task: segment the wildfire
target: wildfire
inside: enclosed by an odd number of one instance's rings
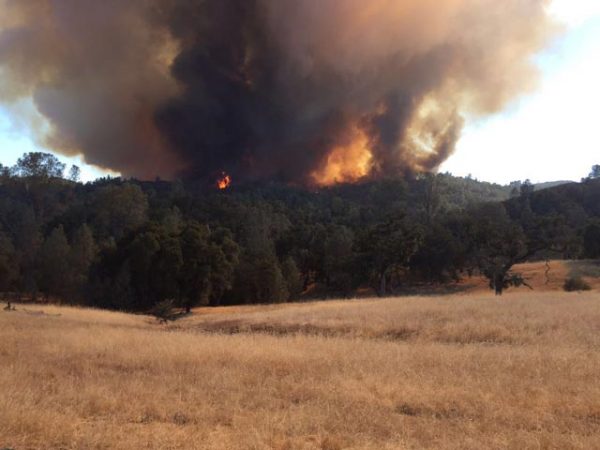
[[[224,172],[223,171],[221,176],[217,181],[217,185],[218,189],[223,190],[224,190],[230,187],[232,181],[230,176]]]
[[[373,164],[373,155],[370,146],[370,139],[366,132],[356,125],[350,130],[347,140],[348,142],[334,147],[329,153],[323,163],[321,168],[314,171],[311,175],[315,183],[322,186],[329,186],[337,183],[354,182],[366,177],[371,171]]]

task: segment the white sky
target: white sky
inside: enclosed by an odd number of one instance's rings
[[[576,27],[594,17],[600,16],[600,3],[596,0],[554,0],[550,8],[551,12],[562,21],[571,26]]]
[[[600,115],[598,111],[600,103],[600,0],[556,0],[550,10],[568,26],[567,33],[537,59],[542,71],[542,82],[535,93],[518,101],[503,114],[468,125],[453,156],[442,165],[441,170],[464,176],[470,174],[477,179],[505,183],[515,180],[530,179],[534,182],[554,180],[578,180],[587,175],[592,165],[600,163]]]
[[[515,102],[507,111],[497,116],[469,124],[466,128],[453,156],[441,166],[441,170],[462,176],[471,175],[478,179],[503,183],[518,180],[530,179],[534,182],[569,179],[578,180],[587,175],[593,164],[600,164],[600,49],[600,0],[554,0],[550,8],[553,14],[569,26],[565,35],[536,59],[542,70],[542,80],[536,92]],[[48,151],[37,147],[23,127],[15,127],[0,110],[0,163],[11,166],[23,152],[39,150]],[[90,180],[103,175],[102,171],[86,165],[78,158],[61,158],[66,163],[79,165],[82,169],[82,179]]]
[[[25,125],[15,123],[6,116],[0,108],[0,163],[6,166],[11,166],[15,164],[18,158],[26,152],[37,151],[49,152],[48,149],[36,145]],[[70,158],[58,154],[57,157],[69,167],[74,164],[80,167],[81,171],[81,179],[84,181],[90,181],[106,175],[110,172],[105,172],[87,164],[79,157]]]

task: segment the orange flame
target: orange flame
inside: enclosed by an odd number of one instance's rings
[[[224,190],[230,187],[232,181],[230,176],[224,172],[222,172],[222,176],[217,181],[217,185],[218,189],[223,190]]]
[[[343,143],[333,148],[329,153],[320,168],[311,173],[311,177],[316,184],[322,186],[329,186],[338,183],[355,182],[369,175],[373,166],[373,155],[370,146],[370,139],[367,133],[358,126],[354,125],[350,130],[347,139],[348,143]]]

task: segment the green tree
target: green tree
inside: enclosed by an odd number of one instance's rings
[[[535,187],[528,178],[527,180],[523,181],[520,187],[520,196],[526,198],[530,198],[532,194],[533,194],[535,190]]]
[[[233,288],[233,284],[235,268],[239,262],[240,248],[229,231],[223,228],[219,228],[210,233],[210,259],[213,265],[210,272],[211,294],[210,301],[211,305],[216,305],[220,304],[222,298],[225,293]]]
[[[62,178],[63,176],[66,165],[58,160],[55,156],[49,153],[36,152],[25,153],[21,158],[19,158],[15,166],[15,171],[19,176],[24,177],[51,178]]]
[[[224,293],[232,288],[234,271],[238,261],[239,248],[229,233],[221,229],[211,232],[208,227],[199,224],[195,222],[187,223],[181,235],[181,242],[183,257],[183,264],[181,274],[182,298],[182,305],[189,312],[192,307],[201,304],[219,305]]]
[[[71,181],[76,183],[80,181],[81,175],[81,169],[76,165],[72,165],[69,171],[68,179]]]
[[[69,260],[70,267],[69,268],[70,276],[72,279],[72,290],[69,295],[71,300],[82,301],[85,293],[85,289],[89,280],[89,272],[97,253],[97,249],[91,228],[87,224],[83,224],[75,233],[71,245],[71,252]]]
[[[596,219],[594,220],[590,220],[585,229],[583,235],[584,257],[594,259],[600,258],[600,220]]]
[[[425,230],[422,242],[418,250],[411,260],[410,265],[411,269],[423,279],[430,282],[446,282],[450,280],[458,281],[461,273],[465,267],[466,258],[465,249],[461,239],[456,237],[452,232],[452,223],[442,223],[434,222]]]
[[[56,296],[62,299],[70,292],[72,280],[71,275],[71,269],[69,265],[69,258],[71,250],[62,225],[58,225],[45,240],[40,249],[38,260],[38,273],[39,287],[46,296]]]
[[[464,227],[465,238],[470,241],[470,249],[469,253],[476,268],[488,279],[490,287],[500,296],[507,287],[526,285],[525,281],[520,274],[510,271],[515,264],[525,261],[533,252],[528,248],[526,236],[519,224],[512,222],[508,216],[502,204],[488,204],[470,210],[467,216],[467,222]]]
[[[131,267],[128,259],[122,265],[118,266],[117,270],[113,279],[105,280],[100,291],[100,295],[97,299],[98,303],[109,308],[125,310],[130,311],[135,310],[137,305],[132,279]]]
[[[5,166],[0,163],[0,183],[4,183],[8,181],[11,177],[12,175],[12,171],[10,167]]]
[[[118,293],[119,303],[113,307],[135,310],[148,311],[156,304],[165,301],[171,301],[176,305],[184,308],[189,312],[192,307],[201,304],[218,304],[223,294],[231,288],[239,249],[228,232],[218,229],[212,232],[207,227],[195,222],[189,222],[180,230],[172,231],[157,223],[151,223],[135,234],[121,241],[115,250],[108,249],[103,253],[98,265],[95,269],[93,283],[100,287],[102,298],[99,302],[111,304],[107,297],[112,296],[111,285]]]
[[[184,262],[180,241],[178,235],[169,234],[161,229],[157,234],[157,238],[159,245],[158,251],[154,254],[149,276],[150,288],[154,298],[152,303],[157,303],[166,300],[170,300],[175,301],[180,298],[180,286],[179,281]]]
[[[30,293],[34,299],[38,289],[37,283],[36,262],[39,249],[43,241],[34,211],[29,205],[17,204],[9,213],[10,215],[6,221],[10,226],[10,231],[13,238],[12,240],[15,247],[16,259],[15,264],[20,270],[19,279],[17,285],[19,291],[24,291]]]
[[[280,303],[289,300],[289,292],[277,258],[272,254],[265,254],[251,255],[247,253],[242,255],[240,262],[236,268],[232,296],[233,303]]]
[[[160,249],[160,238],[154,230],[146,230],[136,235],[131,242],[120,248],[121,264],[126,263],[129,267],[131,283],[131,290],[133,297],[131,303],[136,310],[148,310],[157,302],[165,299],[157,298],[156,293],[152,289],[152,271],[155,258]]]
[[[18,278],[18,267],[16,263],[15,249],[10,239],[4,232],[0,231],[0,293],[4,295],[13,289]]]
[[[422,234],[418,227],[404,216],[397,216],[386,220],[370,227],[362,237],[360,243],[363,271],[376,281],[376,289],[379,296],[384,296],[389,293],[393,279],[398,277],[403,270],[407,268],[412,258],[418,250],[422,239]]]
[[[118,185],[109,184],[111,185],[101,187],[94,192],[89,210],[93,213],[93,217],[92,224],[96,230],[97,234],[104,238],[111,238],[118,240],[125,236],[126,233],[142,226],[147,221],[149,208],[148,199],[146,195],[139,186],[129,183],[125,183]]]
[[[282,273],[290,299],[295,300],[303,291],[303,281],[302,276],[294,259],[290,256],[285,259],[281,265],[281,269]]]
[[[326,286],[330,288],[333,292],[346,296],[350,295],[356,287],[358,280],[353,271],[356,260],[356,256],[354,250],[354,233],[348,228],[344,226],[333,226],[328,229],[323,240],[323,266],[321,269],[321,274]]]

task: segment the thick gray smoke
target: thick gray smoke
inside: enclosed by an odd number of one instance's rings
[[[0,97],[6,104],[28,97],[49,125],[38,137],[47,145],[65,154],[82,154],[89,163],[141,178],[186,176],[211,177],[226,170],[236,179],[274,178],[289,182],[327,184],[376,176],[435,170],[453,150],[465,118],[491,114],[534,85],[536,74],[530,58],[543,47],[555,29],[546,12],[546,0],[134,0],[0,0]]]

